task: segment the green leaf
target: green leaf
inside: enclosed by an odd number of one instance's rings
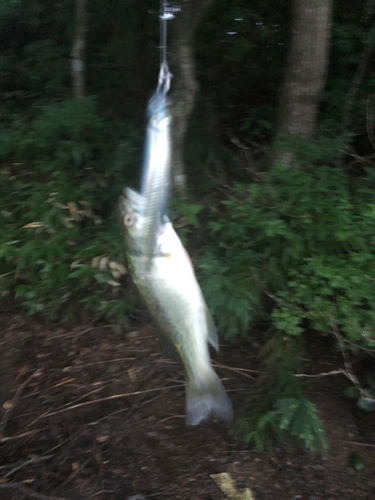
[[[359,399],[360,395],[360,393],[359,389],[355,386],[349,386],[348,388],[344,390],[344,394],[349,397],[355,399]]]
[[[354,452],[349,455],[348,460],[349,465],[356,470],[360,470],[364,468],[362,459],[360,455]]]
[[[357,401],[357,406],[362,409],[369,412],[374,411],[375,411],[375,400],[362,398]]]

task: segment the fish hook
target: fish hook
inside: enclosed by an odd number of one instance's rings
[[[167,61],[167,20],[174,16],[168,11],[167,4],[167,0],[161,0],[160,7],[160,48],[161,52],[160,65],[160,70],[159,74],[158,81],[157,93],[161,93],[164,95],[169,91],[172,74],[170,73]]]
[[[173,76],[169,69],[168,65],[166,61],[163,61],[160,66],[160,68],[158,80],[157,93],[165,95],[169,90],[172,76]]]

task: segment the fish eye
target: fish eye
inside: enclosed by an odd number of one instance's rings
[[[126,214],[123,220],[124,226],[129,227],[133,225],[134,221],[134,216],[133,218],[132,214]]]

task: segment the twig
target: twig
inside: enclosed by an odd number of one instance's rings
[[[234,372],[238,373],[247,378],[251,379],[255,378],[253,376],[249,375],[246,373],[244,372],[260,373],[259,371],[255,370],[249,370],[238,368],[231,367],[218,362],[215,362],[211,364],[215,367],[227,369]]]
[[[118,358],[110,359],[105,361],[101,361],[79,365],[72,367],[70,366],[63,369],[62,372],[67,372],[78,371],[89,366],[92,366],[102,364],[106,364],[115,362],[128,361],[132,361],[136,359],[138,359],[134,357],[130,357],[132,358]]]
[[[354,346],[356,349],[361,350],[368,353],[373,356],[374,356],[374,349],[372,348],[367,348],[359,345],[346,339],[342,338],[343,342],[350,345]]]
[[[339,374],[343,374],[346,375],[345,370],[340,369],[338,370],[334,370],[329,372],[325,372],[317,374],[311,374],[313,375],[307,374],[294,374],[295,377],[302,377],[313,378],[327,376]]]
[[[87,500],[88,500],[94,497],[104,493],[115,493],[115,490],[102,490],[100,491],[99,491],[88,497]]]
[[[172,415],[170,416],[169,416],[157,422],[156,425],[158,425],[164,422],[173,418],[185,418],[185,415]]]
[[[39,376],[43,370],[38,369],[22,383],[17,390],[9,407],[6,411],[1,421],[0,426],[0,442],[3,436],[4,430],[9,419],[12,411],[17,404],[25,388],[30,382],[33,378]]]
[[[111,417],[111,416],[128,411],[129,411],[129,407],[126,407],[111,413],[95,421],[90,422],[86,425],[91,426],[96,425],[101,422],[101,421]]]
[[[336,323],[335,324],[334,319],[332,316],[328,315],[331,322],[332,328],[333,333],[337,340],[340,346],[345,366],[345,370],[343,370],[343,374],[354,384],[356,388],[360,391],[361,399],[369,400],[370,401],[375,402],[375,400],[371,394],[365,389],[361,386],[360,382],[356,376],[353,372],[352,366],[347,353],[345,346],[343,337],[339,334]]]
[[[84,462],[75,470],[58,486],[57,490],[59,490],[64,487],[77,477],[81,472],[93,458],[91,455],[85,462]]]
[[[350,444],[362,446],[375,448],[375,445],[370,444],[366,443],[362,443],[350,441],[342,441],[342,442]]]
[[[88,327],[90,328],[86,328],[82,331],[73,331],[66,334],[56,336],[48,337],[44,342],[57,339],[60,338],[67,338],[74,337],[76,338],[92,330],[100,328],[101,327]],[[91,323],[95,321],[95,317],[91,322]],[[103,328],[106,327],[103,324]]]
[[[110,400],[142,394],[152,392],[166,390],[183,386],[184,384],[179,385],[162,387],[140,391],[131,392],[131,393],[118,394],[104,398],[99,399],[78,404],[74,405],[52,412],[41,415],[38,419],[34,420],[34,424],[38,420],[54,415],[75,409],[81,407]]]
[[[0,439],[0,443],[14,440],[19,439],[26,436],[30,435],[35,434],[41,431],[41,429],[34,429],[36,430],[32,430],[24,432],[8,437],[4,437]]]
[[[265,294],[276,302],[290,309],[299,311],[300,312],[304,313],[304,310],[298,306],[294,304],[291,304],[273,294],[267,290],[261,282],[255,270],[251,267],[249,267],[255,282],[256,282],[259,287]]]
[[[5,479],[19,470],[30,464],[35,463],[46,460],[54,456],[52,455],[46,455],[48,456],[40,457],[34,457],[29,460],[25,462],[24,462],[18,466],[13,468],[13,469],[3,476],[2,475],[1,480]]]
[[[21,482],[17,482],[19,483],[0,483],[0,489],[6,489],[4,488],[12,489],[16,489],[20,491],[26,495],[32,498],[35,498],[39,500],[70,500],[67,498],[59,497],[41,494],[42,493],[38,493],[31,489],[24,486],[25,485]]]
[[[136,409],[137,410],[141,407],[147,404],[152,402],[157,399],[162,395],[158,393],[158,395],[152,398],[148,399],[147,400],[134,405],[130,408],[124,408],[111,413],[95,421],[87,423],[88,426],[96,425],[102,421],[115,415],[123,412],[132,410]],[[125,418],[126,418],[127,421],[127,415]]]

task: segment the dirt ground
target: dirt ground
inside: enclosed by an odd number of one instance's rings
[[[192,500],[222,500],[225,495],[209,475],[228,471],[240,490],[250,488],[256,500],[375,500],[375,415],[357,410],[343,395],[342,388],[348,385],[343,375],[309,378],[304,383],[305,394],[316,404],[324,425],[330,448],[326,460],[299,450],[277,448],[268,452],[241,448],[226,428],[213,421],[190,429],[184,424],[184,381],[182,369],[164,354],[150,326],[137,324],[122,329],[115,325],[89,323],[68,327],[63,324],[51,324],[8,311],[0,315],[0,500],[42,499],[99,500],[161,499]],[[215,367],[229,393],[236,415],[246,392],[256,379],[258,344],[253,338],[222,346],[219,355],[214,356]],[[338,367],[313,354],[306,362],[305,373],[328,372]],[[357,452],[363,463],[362,470],[353,470],[347,458]]]

